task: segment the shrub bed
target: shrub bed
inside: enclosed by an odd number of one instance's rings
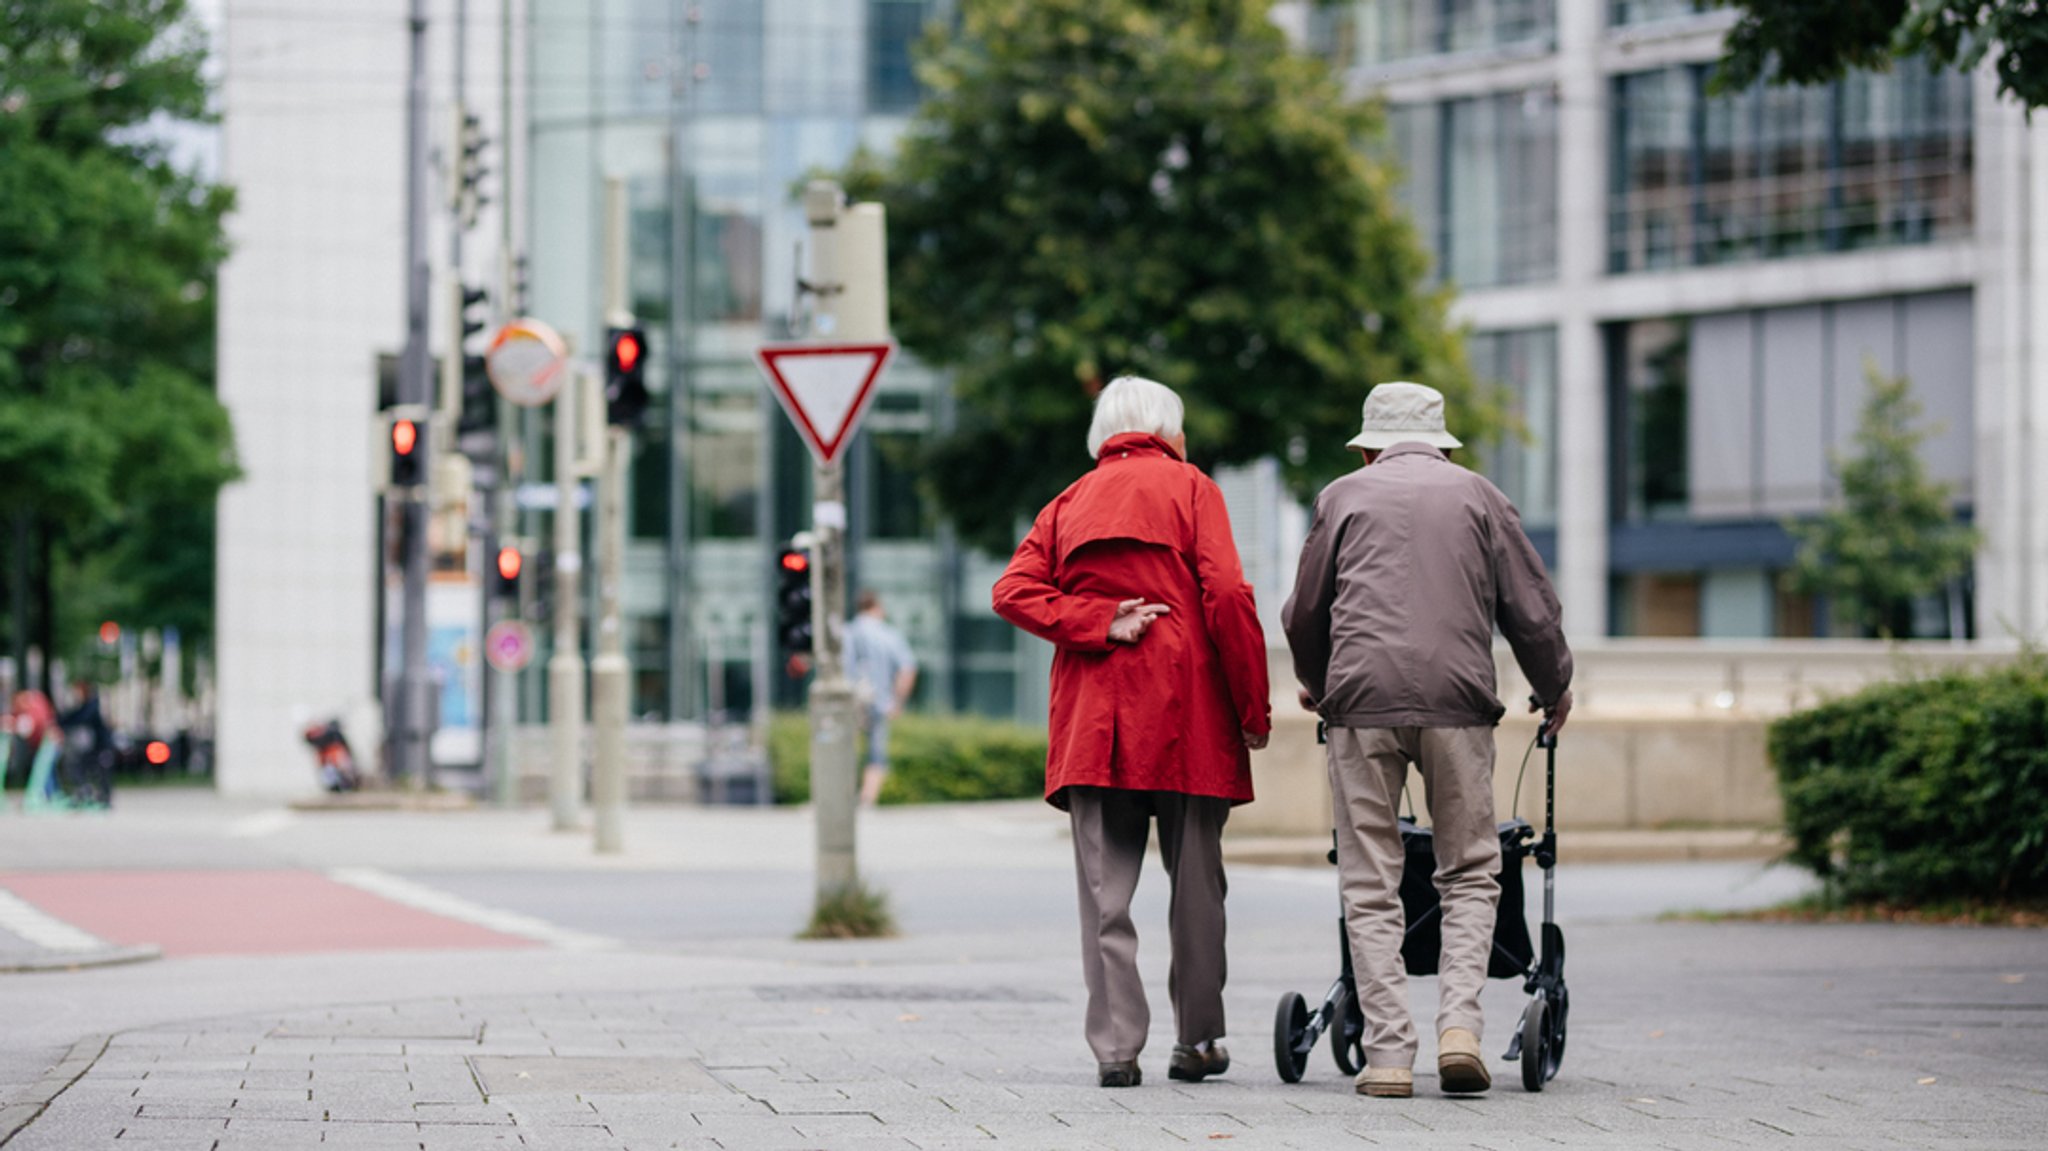
[[[889,757],[892,769],[879,800],[884,804],[1035,798],[1043,794],[1047,736],[1041,728],[971,716],[904,714],[892,724]],[[771,725],[769,744],[776,803],[799,803],[809,801],[809,728],[807,715],[799,712],[778,713]],[[856,754],[865,747],[862,736]]]
[[[1914,906],[1958,901],[2033,902],[2048,898],[2048,659],[2030,655],[2010,667],[1983,673],[1958,672],[1916,681],[1883,684],[1777,721],[1769,731],[1769,753],[1778,775],[1793,859],[1818,874],[1832,899]]]

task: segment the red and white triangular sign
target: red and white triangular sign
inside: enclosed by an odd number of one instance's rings
[[[896,350],[893,342],[852,344],[795,343],[763,345],[756,356],[775,394],[821,465],[830,465],[851,436],[871,398],[882,368]]]

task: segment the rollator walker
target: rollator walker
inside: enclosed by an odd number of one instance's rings
[[[1566,1044],[1569,996],[1564,977],[1565,943],[1554,916],[1556,735],[1541,731],[1532,745],[1546,750],[1545,827],[1540,838],[1526,821],[1515,817],[1498,825],[1502,851],[1501,889],[1488,975],[1491,979],[1520,978],[1529,1000],[1503,1059],[1519,1063],[1524,1088],[1536,1093],[1559,1072]],[[1327,1030],[1334,1062],[1347,1075],[1356,1076],[1366,1064],[1362,1043],[1367,1025],[1359,1006],[1348,933],[1339,910],[1340,974],[1313,1013],[1300,993],[1289,991],[1279,1001],[1274,1030],[1275,1065],[1283,1082],[1300,1082],[1316,1043]],[[1434,854],[1431,829],[1419,827],[1411,815],[1400,818],[1405,864],[1399,889],[1407,924],[1402,946],[1403,965],[1411,976],[1431,975],[1438,971],[1442,914],[1433,880]],[[1532,945],[1524,913],[1522,861],[1532,855],[1543,872],[1543,912],[1540,955]],[[1329,863],[1337,863],[1334,831]],[[1521,776],[1518,772],[1516,803],[1518,809]]]

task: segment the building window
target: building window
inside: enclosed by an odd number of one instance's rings
[[[1547,41],[1555,36],[1556,0],[1353,0],[1315,6],[1310,13],[1309,45],[1338,69],[1390,63],[1407,59]]]
[[[1618,329],[1615,341],[1616,370],[1612,412],[1625,469],[1620,472],[1622,496],[1615,508],[1629,522],[1684,519],[1688,512],[1688,323],[1682,320],[1637,322]]]
[[[741,392],[700,393],[696,396],[689,466],[693,535],[701,538],[741,539],[754,537],[760,492],[760,409],[754,396]]]
[[[694,61],[688,91],[693,111],[700,114],[745,114],[762,112],[764,103],[765,5],[753,3],[689,4],[695,18],[686,22],[689,52]]]
[[[1647,23],[1698,14],[1708,8],[1706,0],[1611,0],[1609,12],[1611,25],[1616,26]]]
[[[1444,103],[1398,107],[1390,118],[1391,134],[1406,175],[1401,194],[1441,276],[1464,288],[1538,282],[1556,275],[1557,187],[1557,120],[1555,99],[1548,89],[1533,89]]]
[[[869,0],[867,73],[868,109],[875,113],[900,113],[914,109],[924,93],[914,73],[913,50],[932,14],[930,0]]]
[[[1467,341],[1468,355],[1477,376],[1502,388],[1513,425],[1501,441],[1480,449],[1481,470],[1515,503],[1526,528],[1552,528],[1556,521],[1556,330],[1545,328],[1476,334]]]
[[[1859,73],[1822,87],[1759,86],[1734,95],[1709,96],[1707,66],[1681,66],[1615,78],[1609,268],[1615,272],[1742,262],[1812,253],[1935,241],[1968,235],[1971,222],[1972,166],[1969,77],[1931,70],[1919,61],[1902,61],[1887,74]]]

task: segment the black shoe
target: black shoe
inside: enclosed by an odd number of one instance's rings
[[[1098,1066],[1098,1082],[1100,1087],[1107,1088],[1138,1087],[1142,1081],[1142,1073],[1137,1061],[1102,1062]]]
[[[1169,1064],[1169,1079],[1196,1083],[1209,1076],[1220,1076],[1229,1069],[1230,1059],[1226,1048],[1220,1043],[1211,1041],[1200,1046],[1176,1045]]]

